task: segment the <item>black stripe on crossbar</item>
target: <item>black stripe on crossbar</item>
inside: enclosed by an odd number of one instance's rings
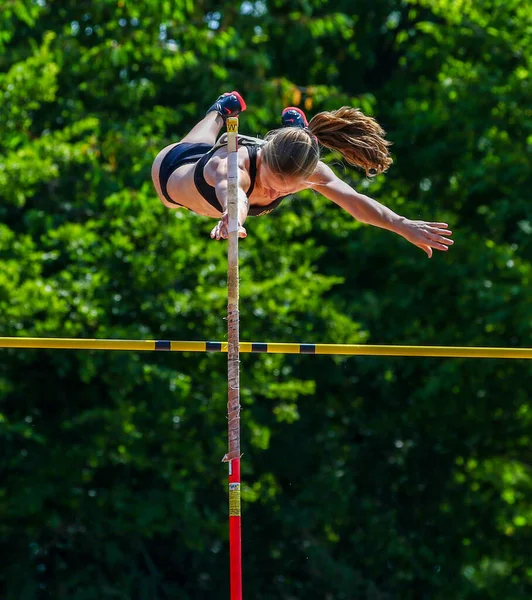
[[[316,345],[314,344],[300,344],[300,353],[309,354],[315,354],[316,352]]]
[[[171,342],[167,340],[156,340],[155,343],[155,350],[160,351],[170,351],[171,349]]]
[[[220,352],[222,348],[222,344],[219,342],[208,342],[207,340],[206,345],[206,351],[219,352]]]
[[[252,343],[252,352],[263,353],[268,352],[268,344],[266,343]]]

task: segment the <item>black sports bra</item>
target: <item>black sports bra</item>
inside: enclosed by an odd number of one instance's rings
[[[203,172],[205,166],[219,146],[216,146],[203,156],[197,163],[194,172],[194,180],[197,190],[208,203],[221,213],[223,209],[216,195],[215,188],[207,183],[205,180]],[[250,168],[249,172],[250,178],[250,186],[246,193],[248,199],[254,190],[257,171],[257,154],[259,145],[246,145],[250,161]],[[259,216],[267,214],[273,211],[287,196],[283,196],[264,206],[255,206],[249,205],[248,216]]]

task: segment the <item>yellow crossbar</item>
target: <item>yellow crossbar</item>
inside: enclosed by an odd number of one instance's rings
[[[240,353],[264,353],[340,355],[390,356],[472,358],[532,359],[532,348],[468,347],[440,346],[362,345],[338,344],[269,343],[240,342]],[[67,349],[85,350],[128,351],[218,352],[227,352],[227,342],[152,340],[77,339],[73,338],[44,338],[0,337],[0,348]]]

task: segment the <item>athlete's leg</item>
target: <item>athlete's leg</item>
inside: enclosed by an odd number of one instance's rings
[[[167,146],[160,151],[153,162],[151,174],[155,188],[162,202],[167,205],[162,192],[160,182],[160,168],[162,163],[168,152],[176,146],[183,142],[195,144],[200,143],[208,144],[210,146],[214,145],[221,128],[224,123],[222,116],[216,112],[210,112],[178,143],[174,143]]]
[[[181,143],[206,143],[214,146],[221,128],[225,123],[227,117],[237,116],[247,108],[244,99],[237,91],[223,93],[209,109],[205,118],[196,125],[181,141]]]
[[[224,121],[221,115],[214,111],[208,113],[199,123],[195,125],[191,131],[179,142],[182,143],[206,143],[212,145],[214,145],[221,129],[224,124]]]
[[[179,154],[172,157],[168,155],[172,149],[184,143],[193,144],[207,144],[207,148],[200,151],[208,152],[208,146],[214,146],[220,130],[228,117],[237,116],[246,109],[245,101],[237,91],[223,93],[209,109],[205,117],[198,123],[191,130],[180,142],[169,145],[159,152],[152,166],[152,179],[159,197],[164,204],[173,208],[175,206],[170,206],[161,186],[165,186],[171,174],[165,169],[163,184],[161,180],[161,167],[166,157],[171,158],[172,169],[176,170],[179,166]]]
[[[179,143],[204,143],[213,146],[215,143],[220,130],[224,123],[222,116],[216,112],[208,112],[206,116],[197,124],[193,128]],[[177,142],[167,146],[160,151],[153,162],[152,169],[152,180],[159,195],[162,199],[162,193],[160,188],[159,173],[161,164],[164,158],[171,149],[178,145]]]

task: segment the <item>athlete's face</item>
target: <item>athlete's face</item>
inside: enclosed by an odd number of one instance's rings
[[[265,195],[271,199],[272,201],[282,196],[285,196],[299,191],[308,187],[308,184],[301,178],[291,178],[273,173],[264,163],[261,163],[259,170],[259,175],[261,187]]]

